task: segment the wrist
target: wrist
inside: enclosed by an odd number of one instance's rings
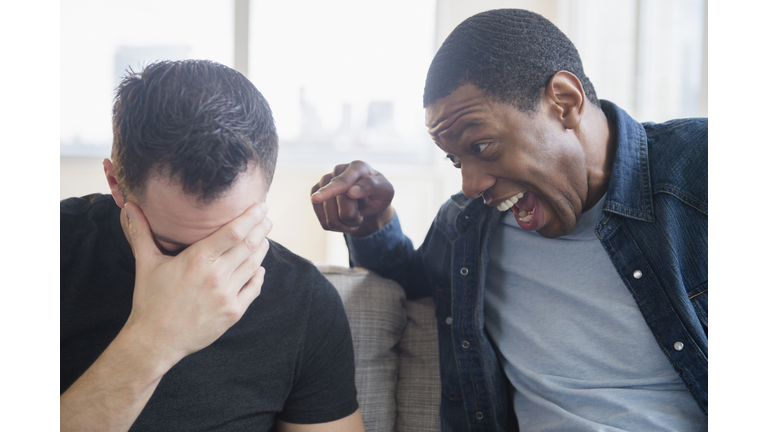
[[[144,332],[130,324],[131,320],[127,323],[107,349],[113,352],[115,357],[125,359],[125,366],[131,368],[136,377],[143,377],[141,385],[148,385],[155,381],[159,381],[166,372],[182,359],[183,355],[175,354],[165,346],[153,343],[153,334]]]
[[[394,217],[395,213],[394,209],[391,205],[379,214],[366,217],[363,223],[357,230],[350,234],[355,237],[364,237],[374,233],[388,224]]]

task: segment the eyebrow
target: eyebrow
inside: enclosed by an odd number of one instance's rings
[[[452,132],[450,127],[444,133],[446,138],[451,139],[455,139],[461,136],[474,127],[481,126],[482,122],[476,119],[473,119],[468,121],[468,122],[464,124],[458,129]]]

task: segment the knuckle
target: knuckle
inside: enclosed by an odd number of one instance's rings
[[[330,181],[333,182],[347,184],[349,183],[349,179],[344,175],[343,174],[339,174]]]
[[[259,243],[252,233],[251,234],[243,240],[243,242],[249,251],[253,252],[257,250],[259,246]]]
[[[221,271],[213,271],[209,273],[206,279],[208,286],[213,287],[219,287],[225,282],[227,278],[225,274]]]
[[[340,209],[339,215],[340,219],[344,222],[353,222],[357,220],[358,218],[358,213],[355,209],[349,208],[347,209]]]
[[[225,319],[231,322],[238,322],[244,312],[238,306],[232,305],[224,309],[224,315]]]
[[[350,164],[341,164],[335,166],[333,172],[334,175],[337,176],[347,169],[348,168]]]
[[[202,251],[197,251],[189,257],[188,266],[191,270],[198,270],[203,268],[210,264],[211,260],[208,254]]]
[[[226,234],[229,241],[236,243],[244,240],[247,234],[240,228],[236,226],[230,226]]]

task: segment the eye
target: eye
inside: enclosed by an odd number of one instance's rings
[[[484,149],[488,147],[490,143],[479,143],[475,144],[472,144],[471,147],[473,151],[477,154],[478,154],[482,153]]]
[[[450,155],[446,155],[445,159],[451,162],[455,168],[461,168],[461,164],[459,159],[456,156],[452,155],[448,154]]]

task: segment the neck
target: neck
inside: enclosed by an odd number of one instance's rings
[[[588,193],[583,212],[587,211],[596,205],[602,197],[606,193],[611,173],[617,140],[616,125],[610,122],[601,109],[590,104],[586,118],[587,123],[583,129],[583,137],[588,156]]]

